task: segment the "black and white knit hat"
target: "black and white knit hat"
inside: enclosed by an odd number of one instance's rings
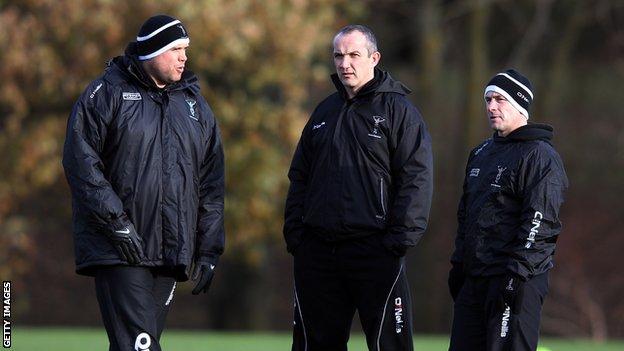
[[[182,44],[188,44],[190,41],[186,30],[180,21],[167,15],[158,15],[150,17],[142,26],[136,38],[138,55],[139,60],[148,60],[159,55],[175,46]]]
[[[532,102],[533,98],[532,86],[529,80],[514,69],[509,69],[505,71],[497,74],[488,82],[485,89],[484,96],[491,91],[496,92],[502,95],[522,114],[528,119],[529,117],[529,108]]]

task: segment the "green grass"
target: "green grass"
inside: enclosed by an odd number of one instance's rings
[[[290,350],[290,333],[215,332],[211,331],[195,331],[165,330],[161,342],[164,351],[271,351]],[[12,346],[10,350],[23,351],[45,350],[50,351],[96,351],[108,349],[107,337],[103,329],[73,328],[14,328],[12,336]],[[571,340],[544,338],[539,345],[550,351],[619,351],[624,350],[624,341],[611,341],[604,343],[595,343],[585,340]],[[414,342],[416,351],[445,351],[448,347],[448,336],[441,336],[417,335]],[[367,350],[363,335],[354,333],[349,344],[349,351]]]

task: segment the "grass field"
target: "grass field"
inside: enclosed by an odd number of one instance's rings
[[[164,351],[271,351],[290,350],[290,333],[245,333],[229,332],[165,330],[161,342]],[[103,351],[108,349],[108,343],[104,330],[81,328],[14,328],[12,336],[12,346],[9,350],[22,351],[33,351],[37,350],[54,351]],[[596,343],[580,340],[568,340],[544,338],[540,344],[544,351],[620,351],[624,350],[624,341],[612,341],[605,343]],[[414,338],[415,351],[446,351],[448,346],[448,336],[429,336],[419,335]],[[359,334],[354,334],[349,343],[349,351],[367,350],[363,336]]]

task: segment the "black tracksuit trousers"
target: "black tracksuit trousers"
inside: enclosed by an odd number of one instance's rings
[[[175,282],[174,278],[159,275],[153,269],[142,267],[116,266],[106,266],[98,269],[95,278],[96,293],[101,313],[110,344],[109,351],[141,351],[145,350],[154,351],[161,351],[159,340],[165,324],[165,320],[171,304],[175,287]]]
[[[467,277],[464,284],[457,297],[454,307],[454,317],[449,351],[533,351],[537,350],[542,305],[548,291],[548,272],[533,277],[524,284],[524,295],[520,312],[513,313],[503,305],[500,296],[500,288],[503,283],[503,276],[481,277]]]
[[[369,349],[373,351],[392,351],[413,350],[411,306],[408,284],[405,273],[404,258],[397,257],[382,245],[381,235],[372,235],[368,237],[339,242],[327,242],[312,234],[307,234],[295,253],[294,264],[295,286],[295,303],[293,341],[292,351],[346,351],[354,312],[358,311]]]

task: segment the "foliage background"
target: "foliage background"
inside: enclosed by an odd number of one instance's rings
[[[167,13],[182,19],[191,34],[189,66],[201,78],[203,93],[216,112],[224,137],[227,165],[226,221],[227,248],[208,296],[191,297],[189,283],[181,286],[167,324],[180,328],[288,330],[291,324],[292,298],[291,262],[281,238],[282,216],[290,159],[301,130],[314,106],[333,89],[327,76],[332,72],[330,51],[333,34],[344,25],[355,22],[370,25],[378,36],[383,68],[415,90],[410,99],[422,110],[434,142],[436,184],[430,226],[426,237],[408,256],[417,332],[445,333],[449,328],[452,309],[445,282],[455,229],[455,214],[467,152],[490,133],[483,113],[482,87],[495,72],[513,66],[531,78],[536,94],[531,120],[554,125],[556,145],[565,162],[571,185],[562,213],[564,229],[559,242],[549,295],[544,308],[542,332],[549,335],[590,337],[597,340],[624,336],[624,277],[618,269],[623,244],[624,132],[621,108],[624,71],[624,2],[620,0],[425,0],[421,1],[273,0],[116,1],[104,0],[28,0],[0,2],[0,151],[0,278],[13,281],[13,313],[17,324],[42,325],[100,325],[92,280],[74,275],[70,198],[60,162],[66,121],[72,105],[87,84],[101,73],[107,60],[121,53],[145,19],[156,13]]]

